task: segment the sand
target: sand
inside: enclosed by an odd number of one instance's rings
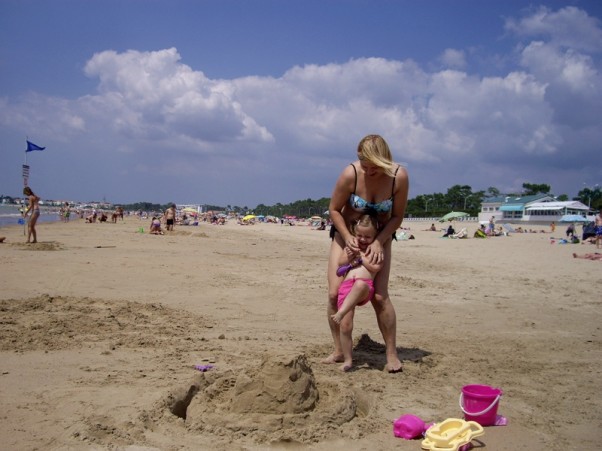
[[[1,245],[0,359],[0,440],[3,449],[112,449],[209,450],[310,449],[315,450],[382,449],[419,450],[420,440],[407,441],[393,436],[392,421],[408,412],[431,422],[462,416],[458,401],[462,385],[483,383],[504,390],[497,412],[508,419],[508,426],[491,427],[473,444],[491,450],[534,450],[599,449],[598,429],[602,426],[601,262],[573,259],[572,253],[595,252],[595,246],[550,244],[551,233],[515,234],[509,237],[459,240],[440,239],[440,233],[423,231],[430,223],[406,222],[416,240],[394,242],[390,292],[397,312],[398,352],[404,366],[403,374],[384,373],[384,346],[371,306],[358,308],[355,324],[355,370],[344,374],[334,366],[319,363],[332,349],[325,313],[327,232],[272,224],[181,227],[163,236],[136,233],[150,222],[126,217],[125,222],[100,224],[77,222],[38,225],[39,244],[25,246],[22,227],[4,227],[0,234],[8,239]],[[558,228],[555,237],[563,237],[564,227]],[[468,224],[471,237],[476,224]]]

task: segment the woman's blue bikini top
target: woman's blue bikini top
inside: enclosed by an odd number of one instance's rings
[[[393,207],[393,203],[395,182],[395,176],[400,167],[398,166],[392,181],[392,189],[390,198],[377,203],[369,202],[354,193],[357,187],[357,170],[353,164],[350,165],[354,168],[355,178],[355,185],[354,190],[350,197],[349,202],[350,207],[356,211],[366,213],[364,212],[372,211],[378,213],[387,213],[391,211]]]

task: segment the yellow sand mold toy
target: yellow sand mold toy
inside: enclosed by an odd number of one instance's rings
[[[440,423],[435,424],[426,431],[425,438],[421,444],[422,449],[433,451],[457,451],[460,447],[469,443],[474,438],[484,435],[484,430],[482,426],[474,421],[466,421],[461,419],[449,418]]]

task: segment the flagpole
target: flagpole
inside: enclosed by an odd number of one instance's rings
[[[27,135],[26,140],[27,147],[25,151],[25,163],[23,166],[23,171],[24,185],[26,186],[28,185],[29,173],[29,167],[27,164],[27,153],[31,151],[42,151],[47,147],[42,147],[35,144],[29,141]]]
[[[24,165],[23,169],[25,172],[25,168],[27,168],[27,147],[25,150]],[[27,176],[24,172],[23,175],[24,186],[27,186],[28,184],[28,173]],[[26,135],[26,144],[28,141],[28,135]]]
[[[23,207],[21,207],[21,212],[23,223],[23,235],[26,236],[26,231],[27,223],[24,218],[24,214]],[[23,172],[27,166],[27,148],[25,150],[24,163]],[[27,180],[25,174],[26,173],[21,174],[23,175],[24,186],[27,186]],[[26,144],[28,140],[28,137],[26,134]]]

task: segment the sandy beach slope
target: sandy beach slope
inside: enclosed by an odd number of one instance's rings
[[[433,422],[463,415],[457,403],[462,385],[477,383],[500,387],[504,392],[498,411],[510,421],[506,427],[490,427],[475,445],[492,450],[598,450],[598,431],[602,425],[601,262],[573,259],[571,253],[595,252],[594,245],[550,245],[550,233],[516,234],[509,237],[459,240],[440,239],[440,233],[423,231],[428,223],[403,223],[417,239],[394,243],[390,293],[397,311],[398,351],[404,365],[403,374],[384,373],[383,341],[370,305],[357,310],[355,328],[355,371],[342,375],[335,366],[319,363],[331,350],[325,312],[327,232],[272,224],[181,227],[162,237],[136,231],[148,223],[129,218],[116,224],[55,223],[38,225],[39,244],[25,246],[22,227],[4,227],[0,233],[7,241],[0,245],[0,364],[1,441],[3,449],[94,449],[227,450],[292,449],[331,450],[420,449],[420,441],[408,441],[392,436],[392,420],[408,412]],[[198,371],[194,365],[214,365],[207,372]]]

